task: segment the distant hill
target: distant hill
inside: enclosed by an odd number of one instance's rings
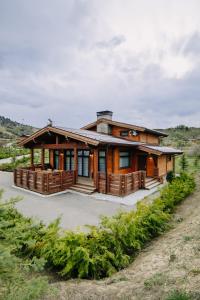
[[[0,139],[15,139],[20,136],[23,135],[29,135],[36,131],[37,129],[29,125],[25,125],[15,121],[10,120],[9,118],[5,118],[4,116],[0,116]]]
[[[190,127],[183,125],[179,125],[173,128],[162,129],[158,129],[158,130],[168,134],[168,137],[167,137],[162,140],[162,144],[165,145],[169,145],[181,148],[181,147],[188,146],[192,143],[200,143],[200,128],[196,127]]]

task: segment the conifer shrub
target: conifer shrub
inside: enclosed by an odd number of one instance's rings
[[[172,182],[162,189],[159,197],[154,200],[151,204],[145,204],[140,201],[137,205],[137,209],[129,212],[120,212],[112,217],[103,217],[99,226],[90,226],[89,233],[69,231],[61,231],[59,224],[59,220],[56,220],[48,226],[41,223],[36,223],[32,219],[23,217],[14,207],[12,203],[8,205],[0,207],[0,239],[12,239],[13,243],[13,252],[20,256],[31,258],[35,257],[44,259],[46,263],[46,267],[57,272],[64,278],[101,278],[109,276],[121,269],[128,266],[140,249],[142,249],[148,241],[164,232],[168,226],[168,222],[177,204],[178,204],[194,190],[195,186],[194,178],[184,173],[179,177],[175,178]]]

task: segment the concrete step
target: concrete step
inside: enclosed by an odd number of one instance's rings
[[[158,182],[158,180],[156,179],[154,179],[150,181],[145,181],[146,186],[150,185],[156,182]]]
[[[149,190],[160,185],[161,183],[160,182],[156,180],[157,181],[150,183],[152,184],[145,185],[145,189]]]
[[[74,185],[82,187],[85,188],[83,187],[90,188],[94,189],[95,188],[94,184],[90,184],[80,183],[78,182]]]
[[[96,189],[93,187],[84,186],[79,184],[78,184],[71,186],[70,189],[71,190],[86,194],[89,194],[87,195],[94,193]]]
[[[153,177],[146,177],[145,182],[146,180],[146,184],[147,183],[157,180]]]

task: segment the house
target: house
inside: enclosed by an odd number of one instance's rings
[[[164,181],[168,172],[174,170],[175,162],[175,155],[181,154],[183,151],[167,147],[160,146],[160,139],[168,135],[162,132],[135,125],[114,121],[112,118],[113,113],[107,110],[98,112],[96,121],[87,125],[80,129],[75,129],[56,126],[50,124],[31,135],[21,139],[19,145],[30,149],[31,157],[31,162],[29,167],[16,169],[14,173],[14,185],[44,194],[49,194],[70,189],[90,194],[95,191],[119,196],[123,196],[131,193],[141,188],[151,188],[159,184]],[[34,153],[36,149],[40,149],[41,153],[41,163],[38,165],[34,164]]]

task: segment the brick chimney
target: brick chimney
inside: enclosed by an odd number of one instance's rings
[[[111,133],[111,129],[109,124],[106,122],[106,118],[108,120],[112,120],[112,118],[113,112],[108,110],[104,110],[106,111],[101,111],[97,112],[97,132],[100,133],[109,134]]]

